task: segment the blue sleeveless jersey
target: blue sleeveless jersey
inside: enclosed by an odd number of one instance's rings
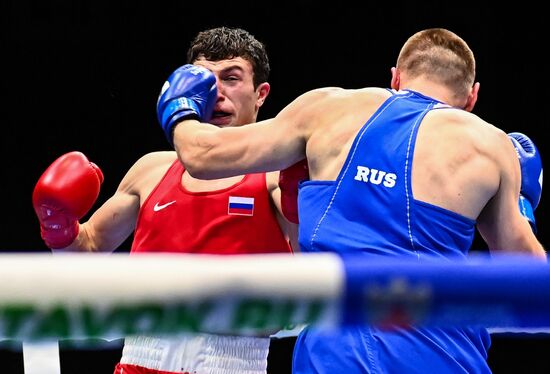
[[[412,91],[392,91],[393,95],[384,102],[358,133],[336,181],[307,181],[300,184],[298,202],[300,220],[299,231],[300,246],[303,252],[361,252],[386,256],[411,256],[412,261],[434,256],[448,258],[465,257],[474,239],[475,221],[451,211],[414,199],[411,180],[413,155],[419,126],[428,111],[449,106]],[[368,326],[329,331],[305,329],[298,338],[294,352],[293,373],[491,373],[487,363],[487,353],[490,343],[489,333],[483,328],[425,328],[382,330]]]

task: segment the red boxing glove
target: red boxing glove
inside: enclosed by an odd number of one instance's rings
[[[78,221],[91,209],[99,194],[100,185],[103,181],[103,174],[97,165],[89,161],[83,153],[74,151],[63,155],[53,162],[42,175],[35,186],[32,197],[34,209],[38,217],[41,229],[41,236],[49,248],[58,249],[67,247],[74,241],[78,234],[79,226]]]
[[[294,223],[299,223],[297,202],[298,194],[298,186],[301,181],[309,179],[309,172],[307,159],[305,159],[281,171],[279,177],[279,187],[281,191],[281,206],[285,218]]]

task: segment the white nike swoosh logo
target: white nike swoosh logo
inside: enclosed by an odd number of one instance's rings
[[[156,213],[157,212],[175,203],[177,201],[175,200],[161,205],[160,206],[158,202],[156,203],[153,209]]]

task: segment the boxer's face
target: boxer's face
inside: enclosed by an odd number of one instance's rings
[[[250,62],[240,57],[230,59],[213,61],[202,58],[197,59],[194,64],[204,67],[213,72],[217,80],[218,95],[212,118],[209,122],[220,127],[233,126],[239,126],[250,123],[255,122],[260,107],[263,103],[269,92],[270,88],[269,83],[262,83],[255,90],[253,79],[253,69]]]

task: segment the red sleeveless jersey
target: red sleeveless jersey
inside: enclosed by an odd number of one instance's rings
[[[177,159],[147,198],[140,210],[133,241],[131,252],[170,252],[216,254],[244,254],[282,252],[291,252],[290,246],[279,227],[266,185],[265,173],[247,175],[239,182],[225,189],[205,192],[192,192],[185,189],[181,183],[184,167]]]

